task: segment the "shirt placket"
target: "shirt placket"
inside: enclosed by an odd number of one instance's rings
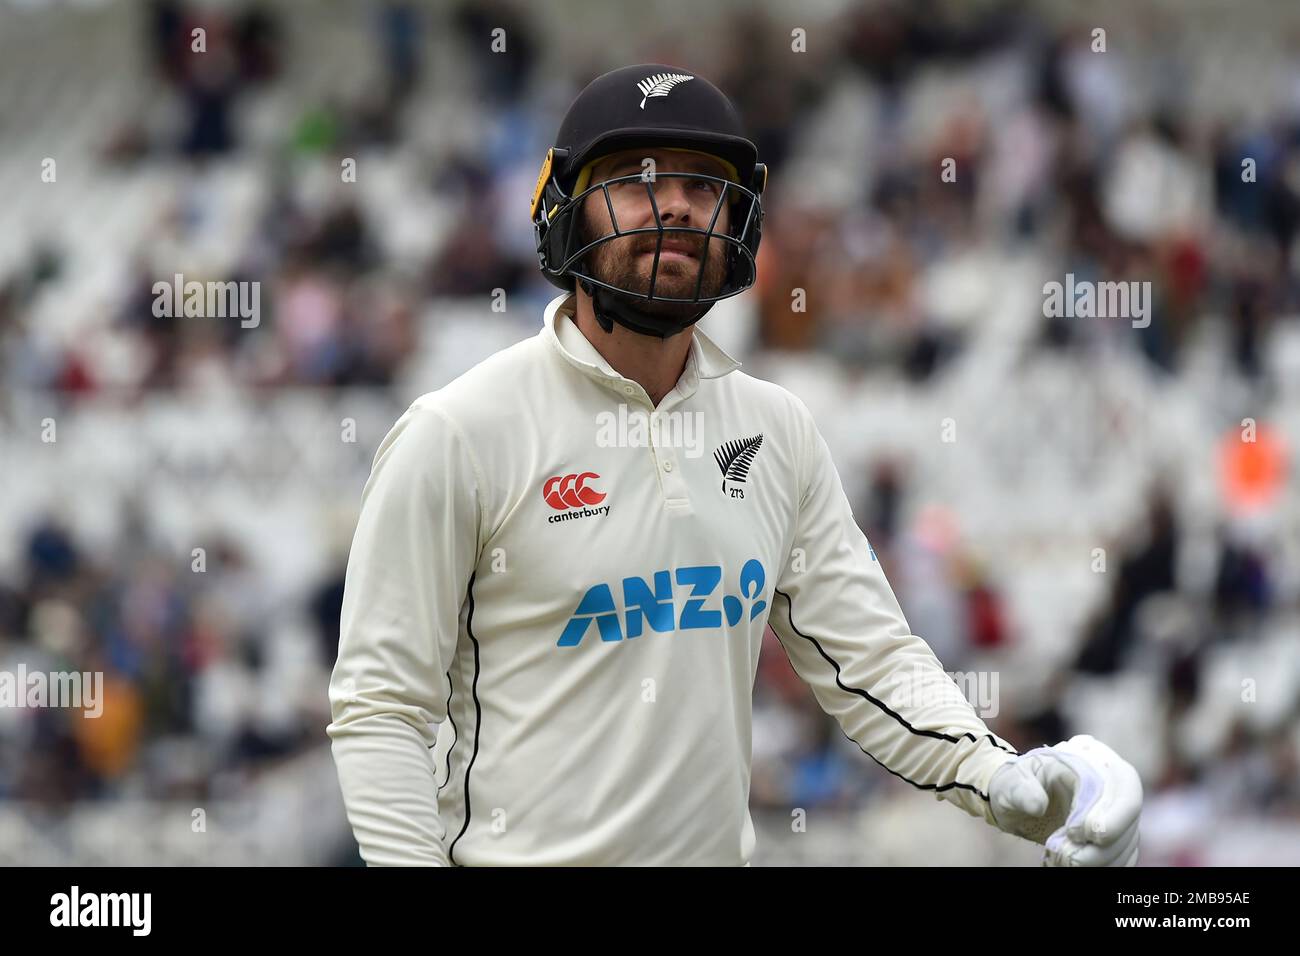
[[[695,390],[695,376],[692,370],[687,372],[673,389],[666,395],[657,408],[651,402],[649,396],[640,384],[625,378],[608,379],[608,384],[647,415],[649,420],[648,443],[664,507],[671,513],[689,514],[692,510],[689,491],[681,460],[681,450],[663,438],[680,432],[663,426],[665,416],[689,397]]]

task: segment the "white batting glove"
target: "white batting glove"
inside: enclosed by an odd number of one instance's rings
[[[1001,766],[989,782],[989,799],[998,828],[1045,846],[1043,866],[1135,866],[1139,849],[1139,816],[1144,792],[1136,770],[1109,747],[1089,735],[1077,735],[1055,746],[1036,748]]]

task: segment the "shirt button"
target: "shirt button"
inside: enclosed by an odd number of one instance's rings
[[[663,462],[663,468],[665,472],[671,472],[673,469],[673,463],[670,459]]]
[[[626,394],[631,395],[634,393],[635,389],[632,385],[625,385],[624,390]]]

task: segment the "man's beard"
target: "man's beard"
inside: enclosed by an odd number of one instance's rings
[[[654,256],[658,236],[653,233],[641,233],[600,242],[585,257],[591,277],[615,287],[644,297],[650,290]],[[697,233],[673,230],[666,227],[663,241],[688,242],[696,258],[690,261],[660,258],[654,284],[655,298],[694,299],[705,238]],[[720,294],[727,279],[727,242],[711,242],[699,294],[701,301]],[[675,318],[691,317],[707,306],[707,302],[667,302],[642,300],[636,304],[636,309],[644,314]],[[577,230],[580,249],[592,241],[591,224],[580,217]]]

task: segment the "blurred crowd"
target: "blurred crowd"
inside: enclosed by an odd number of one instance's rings
[[[812,28],[816,55],[792,55],[790,28],[778,15],[736,13],[715,28],[728,41],[697,68],[734,97],[771,173],[749,354],[831,356],[855,373],[937,381],[985,332],[972,310],[932,294],[936,270],[973,250],[1037,258],[1044,280],[1150,281],[1153,292],[1150,327],[1033,316],[1026,353],[1066,353],[1094,363],[1116,350],[1138,355],[1155,381],[1189,381],[1198,355],[1217,356],[1207,388],[1267,398],[1283,387],[1268,349],[1281,326],[1296,326],[1300,269],[1300,60],[1280,64],[1261,115],[1203,110],[1188,94],[1198,64],[1167,51],[1139,69],[1140,54],[1159,47],[1163,21],[1134,37],[1112,28],[1103,54],[1091,30],[997,3],[965,17],[954,4],[871,2]],[[443,15],[418,2],[369,6],[368,81],[347,95],[304,102],[270,148],[240,125],[259,97],[284,96],[295,37],[294,6],[213,5],[154,0],[139,15],[143,70],[184,116],[161,134],[144,117],[119,117],[100,143],[102,168],[140,172],[179,161],[198,173],[231,157],[257,163],[263,181],[249,239],[212,279],[261,281],[263,316],[257,328],[153,314],[153,283],[172,274],[171,251],[199,247],[221,220],[219,193],[178,194],[120,257],[122,279],[102,317],[105,334],[137,359],[125,365],[74,339],[46,348],[30,307],[69,270],[56,234],[0,278],[0,371],[8,387],[51,392],[73,402],[195,387],[217,379],[235,386],[396,389],[438,320],[432,303],[506,296],[540,306],[553,291],[540,279],[523,201],[567,97],[604,68],[598,50],[554,64],[532,7],[468,2]],[[116,547],[98,554],[54,514],[21,529],[21,570],[0,584],[0,659],[108,673],[109,720],[84,723],[59,710],[0,718],[0,798],[45,802],[208,793],[285,755],[323,744],[324,683],[336,647],[342,568],[316,583],[300,607],[270,589],[233,537],[209,557],[207,574],[188,574],[187,558],[153,542],[140,504],[130,504]],[[1163,689],[1154,736],[1163,742],[1148,794],[1208,793],[1216,811],[1300,822],[1300,694],[1283,722],[1262,727],[1225,712],[1211,747],[1179,742],[1204,717],[1214,653],[1281,632],[1299,644],[1300,555],[1272,528],[1226,519],[1214,530],[1203,571],[1191,575],[1174,473],[1150,490],[1147,525],[1116,545],[1105,594],[1035,712],[1004,711],[989,724],[1023,750],[1079,733],[1062,704],[1081,681],[1141,670]],[[873,460],[845,484],[868,489],[854,507],[913,625],[952,670],[1013,653],[1020,639],[1002,582],[971,547],[915,508],[906,466]],[[754,806],[854,809],[900,787],[843,737],[792,671],[770,632],[756,687]],[[412,204],[440,210],[435,242],[415,256],[394,256],[387,224],[350,191],[297,189],[301,169],[361,155],[408,157],[422,170]],[[432,34],[457,37],[473,121],[432,154],[414,140],[428,98]],[[1221,462],[1294,504],[1297,483],[1283,439],[1273,436],[1259,460]],[[311,638],[286,653],[276,621],[309,621]],[[670,42],[649,37],[637,58],[675,62]],[[995,307],[1000,293],[988,275],[962,294]],[[489,30],[506,27],[510,54],[489,52]],[[205,28],[207,55],[188,55],[195,27]],[[928,99],[937,80],[969,94]],[[806,309],[791,308],[793,289],[807,290]],[[1232,513],[1230,474],[1222,498]]]
[[[1204,324],[1218,321],[1235,372],[1254,382],[1266,373],[1261,350],[1273,322],[1288,321],[1296,306],[1295,232],[1300,224],[1300,66],[1276,79],[1291,105],[1258,121],[1198,115],[1179,99],[1178,78],[1194,65],[1172,62],[1146,105],[1134,101],[1131,51],[1091,52],[1095,41],[1083,27],[1049,31],[1031,16],[1012,16],[997,6],[971,22],[940,16],[941,4],[872,4],[844,15],[832,48],[813,57],[791,55],[782,25],[759,14],[727,25],[740,36],[710,67],[711,77],[734,97],[772,173],[762,260],[756,348],[833,351],[848,363],[899,368],[922,381],[976,334],[927,299],[924,282],[933,265],[980,244],[1047,250],[1059,274],[1100,281],[1151,280],[1154,294],[1152,325],[1130,339],[1157,369],[1174,374]],[[528,17],[465,3],[447,24],[472,59],[483,141],[451,147],[429,166],[420,188],[443,201],[452,221],[426,261],[400,272],[384,257],[379,223],[343,187],[326,196],[303,196],[290,188],[304,161],[407,149],[402,126],[425,106],[418,97],[424,35],[436,25],[420,4],[393,2],[375,7],[371,53],[383,76],[349,98],[303,103],[261,170],[268,183],[248,248],[218,281],[261,280],[270,290],[266,321],[253,332],[228,330],[213,342],[209,323],[183,317],[159,322],[150,309],[160,264],[152,246],[196,243],[214,226],[219,195],[178,196],[137,243],[111,322],[148,357],[131,379],[106,384],[144,388],[183,386],[196,374],[193,353],[215,350],[237,382],[268,384],[387,384],[410,350],[413,313],[436,296],[542,295],[528,223],[502,194],[544,153],[551,102],[529,109],[538,63]],[[287,32],[279,6],[188,9],[177,0],[154,0],[145,19],[152,79],[173,92],[186,117],[161,136],[139,117],[124,118],[102,142],[104,166],[136,168],[180,154],[196,165],[241,153],[237,103],[276,85]],[[63,268],[57,240],[40,244],[0,285],[0,327],[10,375],[34,387],[94,391],[94,359],[71,341],[55,360],[24,366],[25,303]],[[993,63],[1020,94],[995,112],[975,95],[922,118],[912,92],[936,66],[979,78]],[[1040,331],[1043,348],[1085,348],[1105,327],[1045,318]],[[478,40],[488,22],[508,30],[515,44],[509,57],[493,54]],[[191,55],[192,31],[205,29],[206,53]],[[795,289],[813,290],[803,311],[789,307]],[[549,82],[574,87],[584,80],[577,72]],[[827,130],[852,130],[843,143],[826,139]]]
[[[102,716],[86,720],[76,708],[0,709],[0,800],[30,801],[57,815],[82,799],[208,800],[231,795],[262,768],[320,743],[320,730],[330,717],[320,689],[336,654],[342,590],[342,568],[308,594],[302,607],[287,605],[270,590],[236,540],[218,538],[198,556],[174,552],[154,535],[145,506],[127,501],[117,543],[109,554],[97,554],[55,515],[45,516],[27,531],[19,575],[0,586],[0,669],[11,675],[20,671],[103,673]]]

